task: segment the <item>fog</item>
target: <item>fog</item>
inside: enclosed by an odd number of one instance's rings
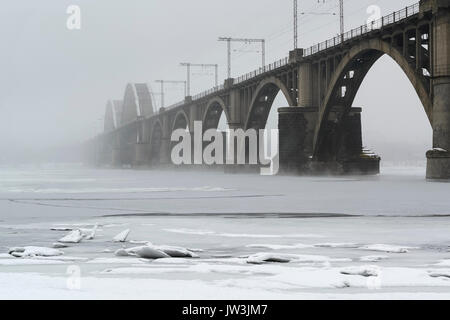
[[[108,99],[122,99],[127,82],[147,82],[158,93],[157,79],[185,80],[185,69],[179,66],[179,62],[206,63],[219,63],[220,83],[226,76],[226,45],[217,41],[218,36],[249,37],[265,38],[267,42],[267,63],[284,58],[292,48],[292,1],[246,0],[193,0],[189,1],[137,0],[130,1],[86,0],[55,1],[15,0],[2,3],[0,14],[0,36],[2,40],[0,55],[0,162],[44,161],[79,160],[77,145],[101,132],[105,104]],[[363,132],[365,145],[389,160],[423,160],[426,150],[431,147],[431,127],[415,91],[399,67],[389,57],[383,57],[368,74],[355,100],[355,106],[363,107]],[[317,13],[338,13],[338,1],[302,0],[299,11],[306,13],[300,17],[300,46],[307,47],[336,35],[339,26],[338,15],[317,15]],[[359,26],[368,18],[367,7],[372,4],[379,5],[384,15],[415,2],[410,0],[393,1],[383,0],[346,0],[346,29]],[[233,49],[232,76],[236,77],[260,67],[258,46],[236,44]],[[209,70],[193,70],[192,95],[214,86],[214,77]],[[81,7],[81,30],[67,30],[67,7],[73,3]],[[167,86],[166,104],[175,103],[183,98],[183,88]],[[275,102],[269,119],[268,128],[277,126],[276,108],[287,104],[281,95]]]

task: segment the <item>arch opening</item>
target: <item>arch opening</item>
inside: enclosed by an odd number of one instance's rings
[[[251,105],[249,114],[245,128],[247,130],[252,129],[256,130],[256,141],[257,145],[253,147],[249,145],[250,139],[245,140],[245,147],[246,163],[249,163],[250,159],[258,159],[260,164],[267,162],[267,159],[274,156],[273,152],[276,145],[278,145],[279,141],[273,141],[272,130],[278,130],[278,108],[283,107],[292,106],[290,99],[285,90],[281,87],[279,83],[269,82],[260,86],[260,90],[256,94]],[[265,130],[264,140],[260,141],[260,130]],[[251,154],[256,151],[256,155]]]
[[[425,154],[432,144],[432,128],[419,98],[413,86],[399,66],[389,56],[384,55],[374,64],[363,81],[354,99],[354,106],[361,106],[363,111],[361,115],[363,148],[377,153],[382,158],[382,167],[389,165],[404,165],[425,167]],[[389,82],[383,81],[385,74],[385,70],[389,70]],[[395,89],[391,84],[395,82]]]
[[[176,130],[181,129],[189,130],[189,121],[187,115],[182,111],[180,111],[175,117],[172,128],[172,132]]]
[[[221,98],[216,98],[209,102],[205,110],[203,117],[203,131],[206,131],[210,129],[215,129],[219,131],[225,131],[228,127],[229,122],[229,118],[227,110],[224,102]]]
[[[328,162],[332,161],[339,162],[351,161],[365,157],[375,159],[375,155],[369,152],[365,153],[363,147],[368,145],[362,142],[361,110],[351,107],[360,107],[355,103],[363,103],[367,101],[371,104],[379,103],[391,106],[391,110],[385,110],[381,113],[384,119],[385,126],[389,123],[398,124],[399,119],[406,118],[413,112],[417,112],[421,110],[412,111],[410,107],[404,107],[401,117],[391,115],[396,108],[391,104],[406,104],[405,97],[413,97],[418,98],[413,103],[423,107],[430,124],[432,119],[431,110],[431,102],[427,90],[427,75],[426,68],[421,69],[423,74],[415,73],[417,62],[413,57],[404,57],[396,47],[389,47],[387,42],[366,44],[362,49],[352,49],[343,59],[337,68],[329,89],[322,105],[319,116],[319,122],[314,141],[314,156],[320,162]],[[365,83],[373,83],[373,77],[382,84],[380,89],[372,93],[371,98],[363,101],[355,100],[358,94],[370,95]],[[403,95],[398,94],[399,83],[406,84]],[[386,75],[383,71],[387,68],[395,71],[388,76],[390,81],[386,81]],[[421,122],[422,132],[426,135],[426,122]],[[368,81],[365,81],[367,74],[374,69],[374,76],[370,76]],[[389,98],[385,99],[385,92],[391,92]],[[373,114],[375,108],[370,108],[369,114]],[[397,81],[393,82],[393,76],[397,77]],[[363,117],[370,122],[371,118]],[[395,136],[395,131],[390,133]],[[391,85],[395,82],[395,88]],[[417,94],[411,94],[412,90]],[[394,119],[387,122],[386,119]],[[413,131],[409,134],[414,136]]]
[[[260,84],[250,105],[250,108],[247,120],[245,125],[245,129],[257,129],[255,130],[265,129],[270,115],[274,118],[274,114],[277,113],[277,108],[271,108],[276,104],[286,107],[287,106],[294,106],[288,89],[277,79],[270,79]]]

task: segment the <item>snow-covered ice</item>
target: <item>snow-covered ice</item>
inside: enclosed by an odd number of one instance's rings
[[[301,244],[284,245],[270,244],[251,244],[246,246],[249,248],[268,249],[275,250],[279,250],[296,249],[309,248],[313,247],[311,245]]]
[[[383,175],[376,177],[262,177],[254,175],[226,175],[215,172],[200,173],[177,171],[94,170],[79,168],[41,170],[0,168],[0,298],[83,299],[312,299],[450,299],[449,263],[450,227],[450,183],[427,183],[423,169],[383,169]],[[67,287],[68,268],[76,266],[80,270],[81,290],[72,290]],[[60,243],[62,236],[74,233],[80,241],[76,243]],[[47,256],[50,249],[60,251],[65,254]],[[123,242],[110,241],[120,234]],[[127,230],[131,230],[132,240],[128,236]],[[26,251],[27,247],[41,248]]]
[[[247,263],[252,264],[260,264],[272,262],[281,263],[287,263],[291,261],[294,257],[291,255],[283,254],[263,253],[258,253],[251,256],[247,259]]]
[[[402,246],[394,245],[378,244],[374,244],[372,245],[368,245],[360,248],[362,249],[370,251],[376,251],[390,253],[407,253],[412,249],[416,249],[418,248]]]

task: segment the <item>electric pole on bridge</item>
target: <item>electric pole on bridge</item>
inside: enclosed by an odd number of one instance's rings
[[[294,49],[298,49],[298,39],[299,41],[298,32],[298,0],[293,0],[293,11],[294,33]],[[344,20],[344,0],[339,0],[340,22],[340,34],[342,37],[345,31]],[[326,15],[329,13],[309,13],[310,14],[321,14]],[[309,14],[305,12],[304,12],[301,12],[302,15]],[[336,15],[335,13],[331,13],[330,15]],[[325,2],[325,0],[322,1]]]
[[[344,20],[344,0],[339,0],[340,19],[340,30],[341,36],[343,35],[345,31]]]
[[[215,72],[215,87],[219,86],[218,85],[218,64],[203,64],[185,63],[181,63],[180,65],[187,68],[187,96],[190,96],[191,86],[191,67],[211,68],[214,68]]]
[[[265,39],[255,39],[237,38],[225,37],[221,37],[217,40],[227,42],[227,57],[228,63],[227,61],[228,69],[228,79],[232,78],[231,77],[231,42],[243,42],[247,44],[252,43],[261,43],[262,47],[262,68],[266,67],[265,66],[265,56],[266,52],[265,43]]]
[[[184,95],[186,98],[187,94],[187,83],[186,81],[170,80],[155,80],[156,83],[160,83],[161,87],[161,93],[160,91],[161,99],[161,108],[164,108],[164,99],[165,95],[164,90],[164,84],[168,83],[173,84],[183,84],[184,86]]]
[[[297,49],[298,49],[298,0],[293,0],[294,12],[294,50]]]

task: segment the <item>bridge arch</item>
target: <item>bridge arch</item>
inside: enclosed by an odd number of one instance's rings
[[[104,132],[109,132],[114,130],[120,127],[121,123],[121,119],[120,119],[122,111],[122,101],[118,100],[109,100],[107,103],[105,112],[104,127]]]
[[[150,116],[154,114],[152,99],[150,90],[147,84],[130,83],[126,85],[125,93],[123,103],[122,118],[122,122],[125,124],[136,120],[137,118]]]
[[[113,131],[116,127],[115,123],[114,122],[113,108],[113,104],[111,100],[110,99],[107,103],[105,112],[104,125],[104,132],[108,132]]]
[[[393,47],[391,44],[380,39],[371,39],[362,41],[350,49],[350,50],[342,59],[333,74],[324,99],[319,110],[318,122],[314,137],[314,156],[317,157],[320,153],[324,137],[326,134],[326,123],[329,118],[330,112],[333,107],[341,107],[342,115],[349,111],[361,85],[367,74],[378,59],[385,55],[387,55],[395,61],[404,72],[416,91],[431,124],[432,122],[432,101],[422,77],[417,73],[415,69],[397,48]],[[354,68],[359,65],[359,70]]]
[[[172,126],[172,131],[170,132],[173,132],[178,129],[187,129],[189,126],[189,118],[184,110],[181,110],[176,113]]]
[[[245,126],[246,130],[250,128],[260,129],[264,129],[273,103],[279,92],[281,91],[290,106],[294,106],[294,102],[288,89],[277,77],[270,77],[261,82],[256,89],[251,102]]]
[[[159,164],[161,156],[160,155],[162,143],[163,135],[163,127],[161,122],[158,118],[152,125],[150,136],[150,163],[153,164]]]
[[[228,110],[223,99],[219,97],[215,97],[215,98],[209,101],[205,109],[202,120],[203,126],[203,130],[205,131],[209,129],[217,129],[219,125],[220,119],[223,113],[225,115],[227,124],[231,123]]]

